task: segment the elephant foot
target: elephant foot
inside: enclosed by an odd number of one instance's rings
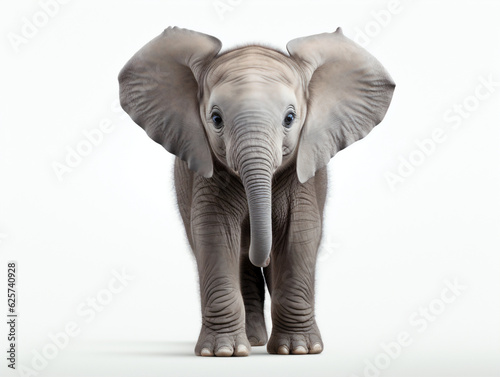
[[[202,327],[198,341],[195,348],[195,354],[199,356],[216,356],[220,357],[239,356],[247,356],[250,354],[251,346],[244,331],[242,331],[231,333],[219,333],[206,329],[208,328]]]
[[[273,330],[267,346],[268,353],[273,354],[280,354],[284,355],[293,354],[297,355],[302,354],[320,354],[323,350],[323,344],[319,330],[315,325],[312,330],[307,332],[290,332]]]
[[[266,329],[265,320],[262,312],[246,312],[246,334],[251,346],[264,346],[267,341],[267,333]]]

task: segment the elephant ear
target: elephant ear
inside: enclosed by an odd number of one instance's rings
[[[198,92],[198,81],[206,65],[217,55],[221,48],[221,42],[214,37],[188,30],[169,27],[160,35],[141,48],[127,63],[120,72],[119,77],[121,106],[139,126],[141,126],[152,139],[163,146],[167,150],[188,163],[189,168],[208,178],[213,174],[213,164],[210,149],[199,113]]]
[[[391,77],[377,60],[365,50],[343,35],[342,31],[339,27],[336,32],[320,34],[293,40],[287,44],[287,49],[291,57],[302,66],[309,81],[308,109],[299,144],[297,160],[297,172],[299,180],[303,183],[313,176],[317,170],[325,166],[337,152],[367,135],[384,117],[391,100],[395,85]]]

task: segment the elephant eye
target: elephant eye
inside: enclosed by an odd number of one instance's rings
[[[296,114],[293,112],[289,112],[285,117],[283,121],[283,126],[287,128],[290,128],[292,124],[295,119]]]
[[[214,112],[211,117],[211,119],[215,128],[217,129],[221,129],[223,125],[223,120],[220,114],[216,112]]]

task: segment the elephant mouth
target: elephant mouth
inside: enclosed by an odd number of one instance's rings
[[[282,149],[282,155],[283,157],[287,157],[291,155],[293,151],[289,147],[285,146],[283,146]]]

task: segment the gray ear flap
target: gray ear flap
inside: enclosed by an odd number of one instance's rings
[[[382,121],[392,98],[395,85],[392,79],[381,64],[365,50],[344,36],[339,27],[336,32],[320,34],[293,40],[287,44],[288,52],[303,68],[309,81],[308,110],[299,145],[297,160],[297,172],[299,180],[303,183],[313,176],[317,170],[325,166],[337,152],[367,135],[372,128]]]
[[[160,35],[148,43],[133,56],[122,69],[119,75],[121,105],[134,121],[143,128],[152,139],[165,147],[169,151],[188,163],[189,168],[209,178],[213,172],[213,164],[210,149],[199,113],[198,92],[198,80],[205,66],[217,55],[221,48],[221,42],[214,37],[188,30],[169,27]]]

